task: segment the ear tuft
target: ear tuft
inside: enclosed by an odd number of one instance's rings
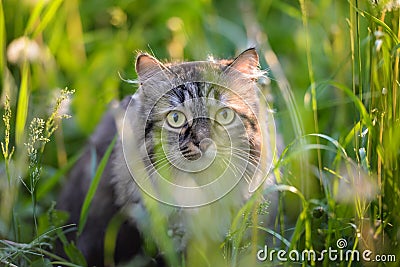
[[[247,75],[254,76],[255,76],[260,73],[259,72],[259,57],[257,53],[255,48],[249,48],[241,53],[240,55],[235,58],[231,64],[229,64],[229,67],[233,68]]]
[[[166,69],[165,68],[162,63],[155,58],[146,53],[142,53],[137,56],[135,67],[137,75],[138,73],[139,80],[143,80],[148,78],[150,77],[157,72],[161,70]]]

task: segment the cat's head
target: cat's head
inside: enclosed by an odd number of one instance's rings
[[[148,54],[141,54],[137,57],[136,69],[140,86],[136,96],[137,124],[142,128],[139,132],[138,144],[149,175],[156,174],[170,183],[183,187],[206,187],[212,184],[219,190],[223,187],[229,191],[242,180],[250,184],[254,175],[259,175],[261,163],[262,151],[265,145],[262,127],[266,125],[260,121],[260,96],[256,81],[263,73],[259,68],[259,62],[256,50],[252,48],[245,51],[233,60],[205,61],[164,64]]]

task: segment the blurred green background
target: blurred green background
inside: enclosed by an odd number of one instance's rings
[[[398,255],[399,217],[396,213],[399,209],[399,113],[398,72],[399,1],[271,0],[193,0],[189,1],[87,0],[1,0],[0,20],[1,102],[3,107],[8,95],[11,107],[9,148],[16,147],[12,158],[5,157],[4,163],[8,162],[12,171],[7,171],[7,167],[1,167],[0,189],[3,208],[0,226],[0,239],[9,239],[20,242],[29,242],[35,238],[32,214],[44,217],[55,199],[67,167],[79,153],[112,100],[134,93],[137,87],[125,81],[135,79],[134,63],[137,51],[147,51],[161,60],[204,60],[210,55],[216,58],[232,58],[248,47],[256,46],[260,56],[261,68],[267,70],[271,83],[269,88],[278,128],[286,145],[295,142],[318,145],[316,150],[306,146],[294,149],[295,156],[280,164],[285,166],[280,182],[298,188],[309,202],[309,207],[321,206],[335,223],[325,225],[328,232],[349,222],[362,226],[362,220],[369,217],[375,235],[382,239],[387,230],[392,237],[389,243]],[[22,184],[30,174],[26,166],[30,161],[24,143],[29,141],[29,122],[35,117],[48,118],[62,89],[67,87],[75,91],[70,103],[61,107],[72,118],[64,119],[36,163],[40,167],[40,181],[36,185],[40,196],[35,200]],[[340,186],[328,179],[344,178],[339,173],[343,162],[352,161],[359,172],[372,179],[377,193],[372,196],[362,195],[351,204],[337,204],[333,194]],[[280,211],[296,221],[298,215],[306,206],[288,195],[286,208]],[[305,216],[300,232],[309,230],[307,224],[311,219]],[[346,152],[345,158],[335,147],[339,143]],[[293,243],[304,242],[300,234],[292,239]],[[302,137],[315,132],[321,137]],[[2,125],[1,140],[7,139]],[[17,192],[7,196],[6,191]]]
[[[244,24],[245,16],[253,16],[259,24],[262,32],[268,36],[272,48],[278,56],[294,92],[300,96],[304,94],[309,85],[305,50],[306,46],[299,2],[294,1],[152,1],[46,1],[38,19],[43,23],[44,15],[51,4],[56,12],[50,15],[43,31],[37,32],[34,23],[27,31],[27,23],[41,1],[5,1],[4,6],[6,37],[6,45],[25,34],[39,45],[39,57],[32,65],[31,92],[40,97],[46,97],[57,88],[69,87],[76,90],[74,101],[73,110],[80,129],[87,134],[93,130],[106,106],[111,100],[131,93],[136,89],[120,79],[119,74],[126,79],[135,79],[134,64],[136,51],[148,51],[163,60],[205,60],[209,54],[219,58],[231,58],[250,46],[257,46],[257,42],[248,38],[249,30]],[[343,77],[346,73],[343,64],[349,60],[348,27],[346,20],[349,11],[347,2],[329,1],[307,1],[313,58],[315,66],[316,79],[328,79],[341,67]],[[8,63],[9,69],[15,80],[20,76],[18,65]],[[8,88],[11,99],[15,99],[16,89]],[[264,69],[268,68],[265,61],[261,64]]]
[[[97,124],[110,101],[133,93],[136,88],[122,79],[135,79],[134,62],[137,51],[147,51],[162,60],[204,60],[210,54],[217,58],[231,58],[250,46],[256,46],[261,54],[261,67],[268,71],[269,67],[263,56],[263,45],[254,39],[257,35],[246,21],[253,20],[259,26],[259,30],[268,37],[272,50],[276,53],[301,109],[305,106],[302,102],[310,84],[307,67],[305,30],[303,26],[300,1],[209,1],[205,0],[183,1],[24,1],[5,1],[3,5],[5,27],[3,49],[13,50],[9,43],[25,35],[37,46],[37,57],[30,62],[29,88],[32,102],[29,109],[31,115],[41,115],[47,111],[45,105],[34,105],[38,103],[49,103],[57,89],[66,87],[76,90],[72,105],[73,118],[76,128],[64,132],[72,143],[67,146],[67,150],[79,147],[80,137],[89,135]],[[333,77],[340,82],[351,83],[351,78],[348,16],[349,4],[345,1],[306,1],[310,37],[309,41],[315,80],[325,80]],[[19,81],[21,77],[21,63],[7,62],[6,83],[2,91],[2,99],[8,93],[14,107],[17,101]],[[322,128],[328,127],[338,131],[353,119],[342,116],[330,117],[331,111],[322,110],[319,116],[330,118],[322,118]],[[302,115],[305,128],[314,131],[312,113]],[[323,92],[321,97],[325,96],[328,101],[320,106],[335,106],[331,98],[335,92]],[[280,101],[281,93],[274,90],[276,108],[282,107],[283,117],[286,108]],[[274,80],[271,70],[269,76]]]

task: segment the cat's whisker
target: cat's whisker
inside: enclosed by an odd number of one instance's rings
[[[232,164],[229,165],[229,164],[226,159],[225,162],[225,164],[229,166],[232,166],[231,168],[234,173],[234,174],[236,178],[241,171],[234,165]],[[250,184],[251,180],[250,182],[249,176],[246,174],[246,170],[242,173],[241,174],[241,178],[244,178],[247,183]],[[236,172],[236,173],[234,172],[235,170]]]
[[[160,160],[157,165],[151,165],[146,168],[146,170],[148,174],[145,180],[143,181],[146,181],[151,178],[154,174],[154,173],[158,173],[160,170],[161,169],[168,165],[170,163],[166,160]],[[160,164],[161,163],[163,164]]]
[[[255,162],[250,161],[246,158],[243,158],[243,156],[239,154],[237,155],[235,155],[237,159],[239,159],[247,163],[248,165],[256,170],[260,169],[259,168],[259,164],[253,163]]]
[[[230,149],[228,150],[222,150],[220,151],[221,155],[226,155],[224,156],[228,157],[233,154],[239,154],[250,159],[257,159],[259,158],[255,155],[253,155],[260,152],[256,150],[252,151],[248,151],[239,149]]]

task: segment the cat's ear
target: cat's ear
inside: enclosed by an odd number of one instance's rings
[[[146,53],[140,53],[137,57],[135,67],[137,75],[138,73],[139,80],[145,80],[160,71],[166,70],[167,68],[159,61],[155,58]]]
[[[237,70],[243,73],[252,77],[257,76],[258,73],[259,75],[259,57],[257,53],[255,48],[249,48],[241,53],[241,54],[234,59],[233,62],[228,65],[229,67]]]

